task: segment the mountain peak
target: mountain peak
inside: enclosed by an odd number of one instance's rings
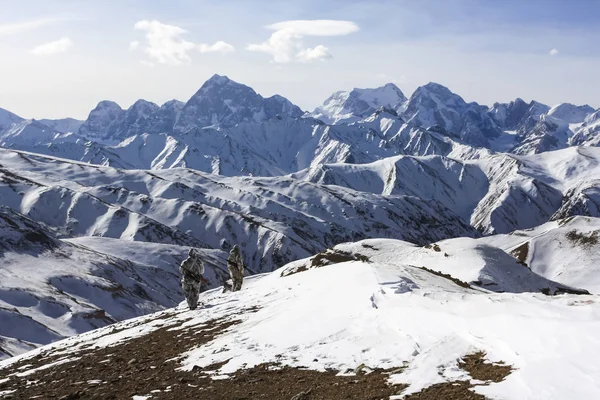
[[[196,94],[202,93],[207,91],[211,91],[217,88],[219,89],[225,87],[241,87],[249,89],[253,91],[250,87],[234,81],[225,76],[215,74],[206,81],[200,88]]]
[[[188,101],[182,109],[176,123],[175,130],[181,132],[187,132],[195,128],[216,125],[226,127],[231,127],[243,122],[259,122],[267,120],[279,114],[300,117],[303,111],[283,97],[278,95],[266,98],[255,92],[251,87],[234,81],[225,76],[215,74],[208,80],[201,87]]]
[[[342,122],[350,123],[369,116],[376,112],[379,108],[383,107],[398,112],[406,100],[405,96],[399,88],[393,83],[388,83],[383,86],[374,88],[355,88],[350,91],[338,91],[333,94],[320,106],[315,109],[310,115],[329,124],[336,124]]]
[[[230,82],[234,82],[225,75],[214,74],[213,76],[206,81],[218,84],[224,84]]]
[[[121,106],[115,102],[113,101],[108,100],[104,100],[99,102],[94,110],[94,111],[107,110],[122,110]]]
[[[425,85],[419,87],[414,93],[420,95],[425,92],[430,93],[442,98],[449,98],[456,97],[461,98],[457,94],[453,93],[450,89],[445,86],[434,82],[430,82]]]

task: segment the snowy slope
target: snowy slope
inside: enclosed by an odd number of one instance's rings
[[[576,128],[576,133],[571,139],[571,145],[596,146],[600,146],[600,109],[592,114],[589,115],[580,126]]]
[[[192,312],[181,306],[174,310],[115,325],[114,330],[102,329],[2,362],[0,366],[7,374],[5,389],[22,396],[37,391],[35,384],[18,386],[20,376],[43,383],[43,390],[52,391],[72,380],[67,376],[57,383],[45,375],[59,373],[52,363],[61,364],[59,368],[70,370],[84,365],[84,359],[108,360],[101,369],[93,369],[79,385],[91,393],[98,393],[110,383],[102,377],[128,362],[118,358],[119,352],[171,335],[173,345],[163,357],[172,361],[155,365],[147,363],[142,351],[126,368],[141,378],[150,364],[161,377],[171,376],[174,369],[179,371],[178,378],[166,384],[150,383],[128,391],[126,395],[179,397],[183,395],[203,397],[213,382],[240,385],[255,377],[253,391],[258,395],[267,389],[259,381],[266,380],[271,386],[293,371],[287,368],[261,374],[254,367],[265,362],[317,371],[333,370],[361,381],[361,375],[377,368],[388,368],[389,382],[406,385],[394,399],[400,399],[412,393],[421,394],[423,389],[450,382],[468,387],[454,393],[461,398],[470,393],[468,388],[493,399],[562,399],[566,398],[595,399],[600,395],[597,379],[600,370],[596,361],[600,341],[595,333],[600,327],[600,305],[597,296],[547,296],[534,289],[549,283],[521,265],[515,264],[528,279],[529,293],[524,286],[515,287],[513,272],[505,260],[495,261],[497,249],[467,241],[439,244],[452,250],[449,257],[439,256],[434,249],[420,249],[403,242],[384,240],[370,240],[338,247],[334,251],[361,255],[362,260],[346,261],[333,259],[317,268],[289,270],[306,260],[292,264],[270,274],[247,279],[241,292],[224,294],[217,290],[204,293],[201,298],[205,308]],[[479,351],[484,352],[487,360],[509,364],[513,369],[495,383],[474,380],[460,365],[461,358]],[[514,290],[510,293],[497,293],[478,288],[463,287],[451,279],[415,266],[411,253],[420,253],[418,261],[438,270],[453,269],[463,277],[478,276],[484,271],[494,271],[490,278]],[[327,375],[321,374],[304,383],[302,391],[309,389],[318,396]],[[194,336],[206,337],[197,345],[186,346],[181,337],[191,341]],[[228,328],[210,327],[209,320],[220,321]],[[114,390],[123,386],[115,381]],[[255,374],[243,375],[245,369]]]
[[[2,134],[14,124],[20,123],[24,119],[8,111],[1,108],[0,109],[0,134]]]
[[[376,236],[403,239],[421,243],[457,236],[476,236],[477,232],[439,202],[408,196],[382,196],[344,188],[307,182],[287,176],[273,178],[225,177],[184,169],[152,171],[113,169],[7,150],[0,150],[0,201],[5,205],[58,230],[61,234],[69,237],[96,236],[179,245],[228,249],[235,243],[241,246],[251,272],[270,271],[290,261],[307,256],[337,243]]]
[[[482,238],[477,241],[496,246],[512,254],[520,259],[534,272],[547,278],[566,285],[584,288],[593,293],[600,295],[600,219],[585,217],[572,217],[551,222],[532,229],[512,232],[507,235],[498,235]]]
[[[0,326],[0,358],[21,353],[34,347],[84,332],[122,320],[172,307],[180,301],[182,295],[177,267],[187,254],[188,248],[150,243],[136,243],[134,247],[127,241],[99,238],[86,238],[60,241],[55,234],[32,220],[6,207],[0,207]],[[224,261],[226,254],[217,250],[200,249],[207,268],[206,277],[214,287],[222,283]]]

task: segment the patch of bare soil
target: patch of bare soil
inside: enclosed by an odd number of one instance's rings
[[[460,368],[468,372],[473,379],[489,382],[500,382],[513,372],[513,367],[502,362],[496,363],[492,363],[486,360],[486,354],[480,351],[463,357],[462,362],[458,363]]]
[[[599,235],[600,231],[594,231],[587,234],[581,233],[574,230],[567,232],[566,237],[572,242],[581,245],[582,247],[589,248],[598,244],[600,239]]]
[[[289,276],[297,273],[304,272],[312,268],[318,268],[326,266],[351,261],[355,261],[370,262],[370,258],[363,254],[347,252],[333,249],[327,249],[319,253],[310,259],[310,266],[303,265],[295,268],[284,269],[281,273],[281,277]]]
[[[404,400],[485,400],[486,397],[473,391],[473,388],[482,384],[475,385],[466,380],[464,381],[456,381],[433,385],[418,392],[405,397]],[[479,352],[462,357],[464,358],[459,363],[459,367],[468,372],[473,379],[486,382],[483,385],[500,382],[506,378],[513,371],[512,367],[503,363],[493,363],[489,362],[485,359],[486,355],[484,352]]]
[[[512,255],[516,258],[517,258],[519,263],[527,267],[528,267],[527,263],[526,262],[528,256],[529,250],[529,242],[526,242],[511,251],[511,255]]]
[[[382,370],[376,370],[367,374],[352,376],[337,376],[338,372],[333,370],[324,372],[289,367],[272,364],[262,364],[253,368],[241,370],[226,380],[212,380],[199,369],[200,382],[204,383],[200,392],[196,391],[196,395],[203,399],[219,400],[266,399],[303,400],[329,399],[333,400],[349,399],[364,400],[387,399],[404,389],[404,385],[388,385],[387,381],[390,372]]]
[[[441,272],[430,269],[423,266],[424,267],[419,267],[419,268],[437,276],[439,276],[449,280],[453,282],[459,286],[470,289],[471,287],[468,283],[460,280],[448,274],[442,273]]]
[[[423,246],[423,247],[427,249],[432,249],[437,252],[441,252],[441,250],[440,246],[436,243],[432,244],[430,244]]]
[[[389,386],[387,380],[392,371],[376,370],[351,376],[337,376],[337,371],[321,372],[272,364],[265,364],[241,370],[223,380],[213,380],[212,376],[223,364],[210,366],[205,368],[194,367],[192,371],[177,371],[181,364],[178,355],[209,342],[239,321],[222,319],[180,330],[172,330],[173,325],[166,326],[148,334],[108,348],[97,348],[90,346],[78,353],[68,354],[69,358],[79,358],[20,377],[14,374],[46,365],[65,356],[41,355],[33,359],[23,360],[0,372],[1,377],[10,377],[8,381],[0,384],[0,391],[15,391],[3,399],[56,399],[67,400],[90,399],[130,399],[135,395],[151,395],[153,399],[204,399],[208,400],[277,399],[309,400],[316,399],[386,399],[405,388],[401,385]],[[257,311],[254,307],[243,312]]]
[[[346,252],[332,249],[328,249],[314,256],[311,260],[311,267],[319,267],[350,261],[359,261],[368,262],[370,261],[368,257],[362,254]]]

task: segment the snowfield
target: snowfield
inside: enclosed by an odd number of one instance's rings
[[[196,326],[211,319],[229,316],[242,321],[207,344],[182,354],[181,369],[186,370],[223,362],[213,373],[215,379],[225,379],[239,369],[270,362],[321,370],[329,368],[352,374],[358,366],[389,368],[404,367],[390,376],[390,381],[409,385],[396,399],[436,384],[470,378],[457,365],[462,356],[481,350],[491,362],[503,361],[515,368],[504,381],[487,385],[475,384],[474,391],[495,399],[594,399],[600,397],[600,367],[596,362],[600,341],[596,333],[600,327],[600,297],[565,294],[549,297],[533,289],[549,282],[519,264],[532,292],[525,292],[519,280],[514,280],[514,270],[506,269],[507,260],[497,260],[494,248],[477,245],[471,240],[438,243],[456,260],[455,268],[446,264],[444,255],[432,248],[417,248],[409,243],[390,240],[367,240],[338,246],[331,251],[361,256],[362,260],[341,262],[310,268],[299,268],[301,264],[310,265],[311,259],[298,261],[271,273],[247,278],[242,292],[222,294],[218,289],[206,292],[200,297],[205,307],[191,313],[182,303],[173,314],[159,314],[125,322],[57,343],[0,363],[2,369],[40,354],[68,356],[81,348],[115,346],[148,334],[167,323],[177,329]],[[496,293],[477,286],[464,287],[447,278],[417,267],[422,264],[436,270],[453,271],[462,265],[458,275],[464,278],[482,276],[481,264],[497,272],[488,278],[507,289],[507,293]],[[242,309],[259,308],[255,313],[243,313]],[[174,347],[173,357],[179,356]],[[412,254],[421,254],[418,260]]]

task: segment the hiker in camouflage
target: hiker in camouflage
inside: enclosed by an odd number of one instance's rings
[[[196,309],[199,297],[201,284],[202,282],[207,283],[209,282],[201,275],[204,273],[204,266],[199,257],[199,255],[195,249],[190,249],[187,257],[181,264],[180,268],[182,288],[189,307],[192,310]]]
[[[234,245],[230,253],[227,261],[227,265],[229,270],[232,282],[231,291],[237,291],[241,290],[244,274],[244,266],[242,257],[240,249],[238,245]]]

